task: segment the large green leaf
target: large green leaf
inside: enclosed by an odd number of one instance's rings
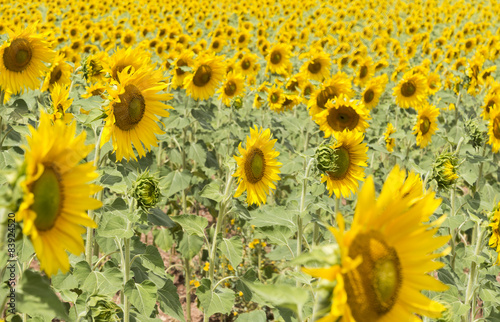
[[[160,229],[154,230],[153,231],[154,242],[158,247],[164,251],[168,251],[173,245],[174,242],[172,234],[169,229],[161,228]]]
[[[191,180],[191,174],[187,170],[181,171],[177,170],[170,172],[164,179],[160,180],[160,184],[162,187],[162,193],[165,192],[165,197],[169,197],[184,189],[188,188]]]
[[[48,278],[40,276],[40,273],[29,270],[25,270],[23,274],[22,278],[19,284],[18,293],[16,294],[16,310],[21,313],[26,313],[31,316],[39,316],[49,321],[56,317],[64,320],[68,320],[68,312],[51,287]]]
[[[203,238],[205,235],[204,231],[208,224],[208,220],[204,217],[193,215],[179,215],[171,217],[171,219],[181,225],[184,230],[189,234],[193,234]]]
[[[124,290],[125,295],[129,298],[130,302],[140,313],[144,315],[149,316],[153,310],[156,302],[156,295],[157,289],[154,283],[146,280],[139,284],[134,282],[132,278],[126,284]]]
[[[291,229],[285,226],[280,226],[278,225],[276,226],[259,227],[257,230],[258,232],[256,235],[257,238],[268,238],[271,243],[278,245],[288,245],[290,237],[295,233]]]
[[[134,233],[132,229],[127,229],[128,225],[127,226],[128,220],[124,215],[120,215],[114,212],[112,216],[103,216],[103,218],[99,225],[99,227],[97,230],[99,236],[111,238],[117,237],[120,238],[128,238],[133,237]]]
[[[218,202],[222,201],[223,197],[223,195],[220,190],[221,190],[221,186],[222,184],[218,179],[217,181],[213,181],[206,185],[204,187],[200,194],[201,197],[207,198],[215,201]]]
[[[183,314],[183,310],[178,296],[177,289],[171,280],[167,279],[164,286],[158,290],[158,297],[160,304],[161,310],[170,316],[180,321],[185,321]]]
[[[235,299],[235,295],[233,291],[229,289],[219,287],[213,291],[211,289],[211,282],[207,279],[202,279],[201,284],[198,288],[196,294],[199,299],[205,315],[211,316],[216,313],[226,314],[231,312]]]
[[[188,153],[188,158],[194,160],[198,165],[203,166],[204,166],[207,157],[207,153],[206,152],[203,148],[201,144],[197,143],[191,142]]]
[[[149,270],[159,275],[164,275],[165,267],[163,260],[157,248],[149,244],[146,248],[146,253],[139,255],[142,260],[142,265]]]
[[[120,290],[123,282],[123,274],[118,268],[114,267],[106,269],[102,272],[98,271],[92,271],[88,276],[82,286],[82,289],[91,293],[97,293],[105,295],[110,295],[114,294]]]
[[[238,322],[266,322],[267,320],[266,313],[263,311],[259,310],[255,310],[248,313],[244,313],[238,316],[239,317],[235,320]]]
[[[181,253],[182,257],[189,260],[199,253],[203,245],[204,239],[196,235],[192,235],[184,232],[177,248],[180,253]]]
[[[240,237],[235,236],[230,239],[223,238],[219,245],[219,249],[222,253],[229,261],[233,268],[237,268],[242,260],[243,252],[243,245]]]

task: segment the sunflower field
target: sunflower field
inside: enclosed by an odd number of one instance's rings
[[[246,1],[72,0],[0,0],[0,321],[250,321],[395,322],[418,321],[500,321],[500,69],[500,3],[496,0],[396,0],[312,1],[266,0]]]

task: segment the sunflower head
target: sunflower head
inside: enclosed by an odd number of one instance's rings
[[[150,175],[148,171],[147,171],[138,176],[138,177],[134,183],[132,189],[132,195],[137,202],[138,207],[144,210],[154,207],[159,201],[161,197],[161,193],[158,179]]]
[[[278,43],[272,47],[269,51],[267,55],[267,66],[266,70],[280,75],[285,75],[289,72],[287,71],[289,62],[290,50],[289,46],[282,43]]]
[[[400,107],[405,108],[413,107],[415,108],[422,104],[426,97],[428,91],[426,78],[420,73],[413,73],[410,71],[405,74],[402,79],[399,83],[394,89],[393,96],[396,96],[396,102]]]
[[[221,57],[210,54],[205,54],[198,57],[193,68],[192,73],[185,77],[183,84],[187,94],[195,99],[207,99],[215,93],[217,88],[224,77],[226,67],[224,62]]]
[[[413,133],[417,135],[417,145],[423,148],[427,146],[431,142],[431,138],[434,133],[438,130],[437,123],[437,118],[439,114],[439,109],[433,105],[427,103],[418,110],[417,122],[413,129],[414,131]]]
[[[467,135],[470,139],[472,146],[476,149],[481,147],[483,143],[484,138],[483,132],[480,130],[476,120],[474,119],[470,119],[465,122],[465,128]]]
[[[434,161],[433,168],[432,179],[436,180],[439,189],[448,189],[456,182],[459,177],[457,173],[458,165],[458,160],[457,156],[451,153],[443,153]]]

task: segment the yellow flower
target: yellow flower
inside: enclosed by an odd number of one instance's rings
[[[130,48],[126,49],[119,49],[108,59],[110,60],[101,67],[103,67],[102,71],[103,73],[107,72],[115,81],[118,81],[118,74],[124,70],[129,66],[132,67],[127,69],[129,74],[143,67],[148,66],[150,59],[149,53],[138,48],[134,49]],[[102,72],[99,69],[99,62],[96,60],[91,60],[95,62],[94,65],[95,73],[92,73],[89,81],[93,82],[95,81],[94,77]],[[95,79],[99,81],[99,78]]]
[[[370,110],[377,105],[382,94],[388,81],[388,77],[385,73],[383,75],[373,78],[367,82],[365,89],[362,94],[362,101],[366,109]]]
[[[196,288],[198,288],[200,286],[200,282],[196,280],[190,280],[190,285],[192,285]]]
[[[427,80],[423,75],[419,73],[414,73],[410,72],[405,73],[402,79],[394,89],[393,96],[396,96],[396,102],[399,106],[403,108],[407,108],[412,107],[417,108],[423,103],[427,96]]]
[[[406,181],[406,171],[401,171],[397,165],[391,172],[383,186],[380,196],[376,200],[374,183],[371,175],[366,181],[358,197],[358,201],[350,230],[346,232],[344,220],[340,214],[337,215],[338,228],[330,228],[340,248],[340,263],[331,267],[319,268],[305,268],[305,272],[313,276],[337,282],[333,292],[331,311],[320,321],[337,321],[340,316],[343,321],[408,321],[416,319],[414,313],[437,319],[446,308],[439,303],[431,300],[422,294],[420,290],[443,291],[448,287],[426,273],[444,267],[444,262],[434,262],[433,259],[446,255],[450,248],[440,253],[434,252],[448,242],[449,236],[434,237],[444,216],[433,223],[425,224],[441,202],[433,193],[422,194],[421,186],[409,180],[416,176],[411,174]],[[410,197],[402,193],[411,187],[416,187],[419,193]]]
[[[390,138],[390,135],[396,132],[395,128],[393,127],[392,123],[388,123],[386,132],[384,134],[384,140],[386,144],[386,147],[389,152],[393,152],[394,147],[395,145],[395,140],[394,138]]]
[[[226,67],[221,57],[210,54],[203,54],[196,59],[193,68],[192,73],[186,76],[183,85],[186,90],[186,93],[194,99],[200,99],[204,100],[209,98],[214,95],[219,85],[224,78]]]
[[[494,153],[497,153],[500,149],[500,106],[495,105],[495,108],[490,110],[490,118],[489,122],[488,131],[489,139],[488,144],[492,145],[492,149]]]
[[[489,226],[492,230],[492,234],[489,240],[489,245],[490,247],[495,249],[495,250],[498,254],[497,259],[495,263],[496,265],[500,265],[500,201],[499,203],[496,208],[497,208],[494,212],[490,220],[490,222]]]
[[[326,78],[330,76],[331,59],[324,51],[313,48],[307,53],[302,54],[299,58],[307,58],[309,59],[306,63],[302,65],[300,71],[306,78],[314,80],[321,82]]]
[[[205,264],[203,270],[205,271],[209,271],[210,265],[210,263],[209,262],[205,262]]]
[[[69,64],[64,61],[64,54],[60,54],[55,57],[50,68],[45,77],[42,87],[42,92],[47,90],[52,91],[55,84],[64,85],[71,85],[70,75],[71,77],[72,68]]]
[[[269,71],[280,75],[284,75],[288,74],[288,67],[289,63],[290,49],[286,44],[278,43],[271,48],[267,57],[267,63],[266,72]]]
[[[247,136],[246,143],[246,148],[243,148],[241,141],[238,148],[240,156],[234,156],[238,166],[236,172],[232,175],[237,178],[238,187],[234,197],[237,198],[245,191],[247,191],[247,201],[248,205],[266,203],[267,195],[271,189],[276,189],[274,182],[281,180],[279,176],[281,163],[276,160],[280,152],[274,150],[274,145],[277,140],[271,140],[271,133],[269,129],[264,130],[260,128],[255,127],[255,129],[250,128],[250,137]]]
[[[45,34],[35,35],[36,24],[34,24],[24,30],[20,30],[16,32],[6,28],[10,38],[0,46],[0,88],[9,94],[14,94],[23,93],[25,88],[31,89],[40,88],[39,78],[43,76],[48,69],[43,62],[51,62],[56,54],[51,50],[48,42],[44,40]],[[6,95],[4,100],[6,102],[10,95]]]
[[[438,130],[437,123],[437,118],[439,114],[439,109],[434,106],[426,102],[424,106],[418,109],[417,121],[413,129],[413,134],[417,135],[416,142],[417,140],[417,146],[420,146],[422,148],[426,147],[431,141],[431,136]]]
[[[74,122],[69,125],[56,120],[52,126],[50,116],[42,112],[38,129],[28,126],[32,136],[27,138],[28,144],[25,148],[26,178],[21,184],[24,194],[22,203],[16,215],[16,219],[23,222],[23,234],[29,236],[31,240],[40,263],[40,267],[49,277],[61,270],[64,274],[69,270],[70,264],[66,250],[75,255],[80,255],[84,250],[84,244],[81,236],[86,230],[83,226],[97,228],[96,224],[87,214],[87,210],[101,207],[101,202],[90,197],[102,188],[89,183],[98,177],[92,162],[78,164],[94,148],[84,144],[86,138],[85,131],[75,137],[76,131],[76,126]]]
[[[344,73],[338,73],[330,79],[321,84],[321,87],[315,91],[309,100],[307,106],[309,110],[309,114],[312,116],[313,120],[317,117],[317,114],[325,110],[326,104],[329,100],[334,99],[343,94],[347,97],[352,97],[354,93],[352,90],[352,85],[350,80],[348,76]]]
[[[223,102],[226,106],[231,106],[231,100],[235,97],[239,96],[243,93],[245,89],[243,76],[240,74],[235,74],[234,72],[230,72],[230,73],[226,75],[226,79],[224,82],[222,87],[216,92],[221,94],[219,97]]]
[[[65,113],[71,105],[74,99],[68,99],[69,95],[69,90],[70,90],[68,85],[61,85],[57,82],[52,89],[51,96],[52,102],[53,112],[52,116],[53,120],[59,119],[64,121],[66,123],[70,122],[73,116],[71,113]]]

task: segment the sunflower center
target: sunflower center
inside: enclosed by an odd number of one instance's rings
[[[177,63],[178,68],[176,70],[176,74],[179,76],[183,75],[185,72],[179,67],[186,66],[187,66],[187,64],[184,60],[180,59],[179,59]]]
[[[490,108],[494,106],[492,105],[495,105],[495,101],[494,100],[490,100],[489,102],[488,100],[488,103],[485,108],[486,112],[488,113],[490,112]]]
[[[271,55],[271,63],[274,64],[279,64],[281,62],[282,56],[279,52],[272,52]]]
[[[244,165],[245,172],[247,179],[250,183],[254,184],[260,181],[264,175],[265,171],[266,165],[264,157],[264,154],[261,149],[257,148],[253,148],[248,155],[248,157]]]
[[[350,156],[348,150],[344,147],[341,147],[334,149],[332,153],[334,157],[335,163],[335,170],[333,171],[328,171],[328,174],[332,179],[336,180],[343,179],[346,175],[348,171],[350,163]]]
[[[13,40],[9,47],[5,48],[4,52],[3,57],[5,68],[13,72],[21,72],[27,68],[31,60],[32,56],[32,49],[29,41],[23,38],[18,38]]]
[[[271,96],[271,98],[270,98],[272,103],[277,103],[279,99],[279,95],[275,93],[274,92]]]
[[[241,65],[243,69],[244,70],[248,70],[251,66],[251,64],[246,58],[242,63]]]
[[[416,91],[416,87],[414,83],[410,81],[409,81],[402,84],[401,89],[401,94],[406,97],[410,97],[414,95]]]
[[[233,96],[235,93],[237,89],[237,87],[234,81],[229,81],[226,85],[224,89],[225,94],[228,96]]]
[[[322,66],[320,60],[316,58],[308,65],[308,69],[312,74],[316,74],[321,71]]]
[[[360,255],[362,256],[362,263],[354,270],[349,272],[344,276],[345,280],[345,288],[347,293],[348,303],[356,321],[377,321],[392,309],[398,298],[398,294],[402,284],[402,276],[400,260],[394,248],[388,246],[379,232],[371,231],[371,232],[360,234],[354,239],[349,250],[349,257],[354,258]]]
[[[424,116],[423,118],[422,116],[422,121],[420,125],[420,130],[422,133],[422,135],[424,135],[429,131],[431,123],[429,119],[428,118]]]
[[[500,116],[497,116],[493,121],[493,133],[495,137],[495,138],[500,140]]]
[[[288,90],[292,91],[296,91],[296,89],[298,86],[298,82],[296,81],[292,81],[287,87]]]
[[[362,79],[366,77],[368,73],[368,69],[367,66],[361,66],[359,76],[360,79]]]
[[[334,131],[338,131],[342,132],[344,129],[353,130],[358,124],[359,120],[359,116],[354,109],[350,106],[341,105],[338,109],[334,108],[331,109],[329,114],[327,117],[327,121],[329,125]]]
[[[193,81],[194,85],[198,87],[202,87],[209,83],[210,80],[212,75],[212,70],[210,66],[206,65],[201,65],[197,70],[194,76],[193,77]]]
[[[239,35],[238,42],[240,43],[244,43],[246,39],[247,38],[243,35],[241,35],[240,37]]]
[[[113,111],[118,128],[124,131],[132,130],[140,121],[144,115],[145,111],[145,100],[141,92],[135,85],[130,84],[125,87],[125,91],[123,94],[119,95],[120,103],[113,103]]]
[[[113,72],[113,78],[116,80],[118,80],[118,73],[122,72],[126,67],[130,66],[131,65],[119,64],[121,65],[116,65]],[[128,71],[128,75],[129,74],[132,72],[132,68],[131,67]]]
[[[336,88],[333,86],[328,86],[318,94],[316,101],[318,106],[319,107],[323,109],[325,108],[325,104],[331,99],[336,98],[338,95]]]
[[[372,89],[368,89],[364,94],[363,96],[364,100],[365,103],[369,103],[373,100],[375,95]]]
[[[30,186],[34,196],[34,201],[30,208],[37,214],[34,223],[37,230],[43,231],[51,229],[54,225],[56,220],[61,212],[64,199],[63,188],[60,173],[53,166],[45,164],[45,169],[41,176]]]
[[[62,76],[62,72],[60,68],[58,67],[57,67],[51,72],[49,84],[53,84],[60,80],[61,76]]]

